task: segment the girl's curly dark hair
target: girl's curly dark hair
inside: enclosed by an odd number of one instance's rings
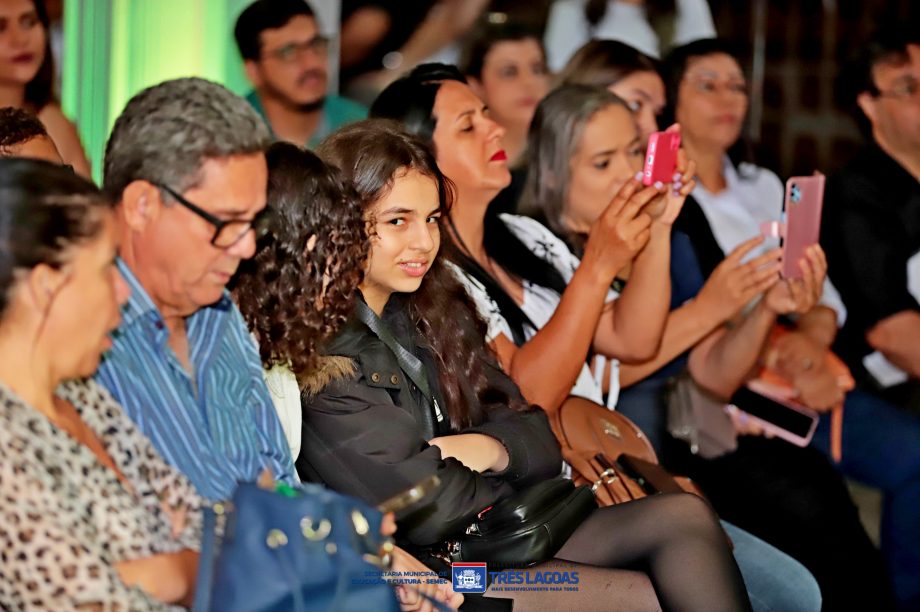
[[[259,342],[263,366],[287,365],[300,380],[311,371],[320,345],[338,331],[351,312],[355,290],[361,281],[369,247],[362,206],[351,184],[343,178],[340,172],[324,163],[317,155],[288,143],[274,143],[266,153],[269,172],[267,206],[271,219],[269,231],[258,240],[256,255],[241,264],[234,286],[237,301],[244,318]]]
[[[486,375],[489,368],[499,368],[496,358],[486,344],[486,326],[468,294],[443,257],[436,257],[418,290],[409,296],[409,313],[421,336],[427,343],[439,367],[438,376],[452,428],[458,430],[481,423],[490,404],[504,404],[520,410],[531,409],[524,401],[496,388]],[[422,139],[406,132],[400,123],[384,119],[371,119],[352,124],[337,131],[323,142],[318,151],[324,160],[339,167],[355,186],[365,211],[386,195],[397,175],[408,168],[433,179],[438,187],[442,218],[447,216],[453,197],[453,186],[439,169],[432,150]]]

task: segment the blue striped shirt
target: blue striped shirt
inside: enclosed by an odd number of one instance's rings
[[[215,304],[201,309],[186,319],[190,356],[195,379],[185,370],[168,344],[168,331],[157,308],[126,264],[119,259],[118,265],[131,290],[131,295],[123,310],[123,322],[113,337],[113,347],[105,356],[96,376],[97,380],[110,391],[166,460],[186,475],[204,498],[215,500],[229,499],[238,481],[253,481],[267,466],[278,480],[293,484],[294,466],[284,433],[263,378],[259,354],[240,313],[227,293]]]

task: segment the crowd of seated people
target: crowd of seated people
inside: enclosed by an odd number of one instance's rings
[[[747,83],[734,49],[719,38],[686,41],[687,1],[661,16],[649,2],[644,42],[591,40],[573,54],[553,81],[539,35],[515,24],[482,23],[470,36],[459,67],[425,63],[389,81],[369,109],[327,93],[326,40],[310,5],[302,0],[256,0],[241,13],[234,33],[253,91],[244,99],[200,77],[168,80],[136,93],[117,117],[106,144],[101,188],[91,183],[79,140],[43,83],[50,69],[43,2],[0,2],[0,44],[24,51],[5,78],[0,119],[0,506],[0,607],[7,609],[174,609],[193,605],[199,573],[204,507],[231,499],[238,484],[267,478],[295,490],[308,481],[374,506],[434,474],[440,481],[420,519],[397,514],[392,571],[429,573],[424,585],[394,584],[393,597],[402,610],[468,609],[701,610],[913,610],[920,604],[920,504],[919,319],[920,41],[913,32],[885,31],[862,48],[845,81],[871,141],[853,163],[829,178],[820,244],[807,248],[796,279],[780,276],[781,249],[759,229],[782,214],[783,184],[773,172],[754,163],[741,133],[747,110]],[[460,595],[445,577],[444,552],[483,511],[538,483],[573,474],[548,423],[571,395],[623,412],[640,426],[669,470],[691,476],[707,497],[671,492],[595,509],[531,573],[565,564],[582,575],[577,591],[488,590],[482,596]],[[770,436],[739,412],[720,409],[766,363],[821,417],[807,448]],[[668,430],[669,392],[680,382],[712,397],[738,439],[735,447],[715,456],[699,455]],[[645,185],[640,179],[648,138],[659,129],[680,135],[682,144],[671,180]],[[883,493],[880,547],[869,539],[843,479],[865,482]],[[624,10],[628,2],[587,2],[586,36]],[[828,365],[838,353],[857,384],[846,386]],[[843,409],[838,454],[832,420]]]

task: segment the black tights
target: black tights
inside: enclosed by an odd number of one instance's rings
[[[751,610],[742,577],[730,551],[727,538],[710,506],[703,500],[690,494],[669,494],[649,497],[633,502],[598,509],[577,529],[556,555],[558,559],[602,567],[639,569],[648,573],[663,610],[727,611]]]

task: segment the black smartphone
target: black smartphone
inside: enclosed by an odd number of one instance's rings
[[[615,461],[625,473],[631,477],[649,494],[666,493],[680,493],[685,492],[667,471],[659,465],[628,454],[623,454]]]
[[[819,418],[816,412],[790,401],[782,402],[765,394],[771,391],[765,384],[760,386],[753,380],[748,386],[740,388],[731,398],[731,403],[746,413],[767,432],[798,446],[805,447],[810,443],[816,428]]]

